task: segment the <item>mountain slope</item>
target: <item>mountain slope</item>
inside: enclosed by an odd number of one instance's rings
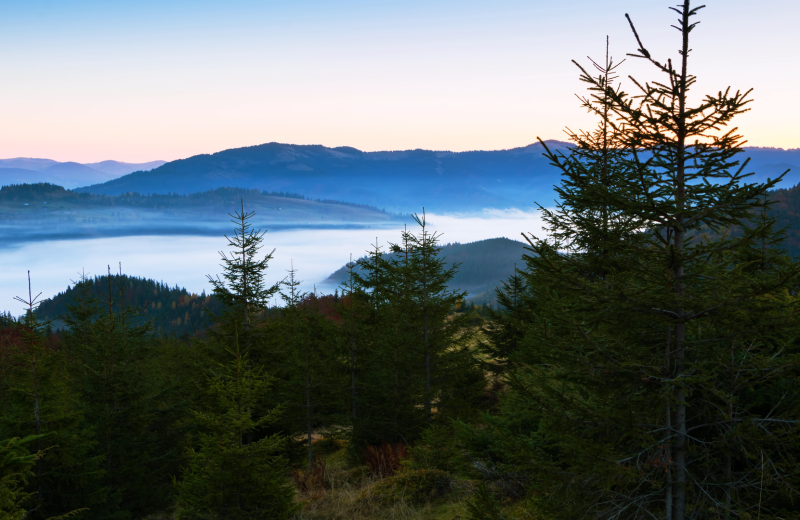
[[[418,210],[423,206],[432,211],[470,211],[484,208],[533,207],[537,202],[546,206],[553,202],[552,186],[560,181],[559,172],[542,156],[543,148],[539,143],[520,148],[496,151],[444,152],[421,150],[365,152],[349,147],[329,148],[318,145],[293,145],[274,143],[228,150],[208,155],[201,155],[167,163],[148,172],[136,172],[102,184],[85,187],[82,191],[111,195],[128,192],[153,193],[188,193],[228,186],[297,192],[313,198],[331,198],[369,204],[401,211]],[[752,148],[746,150],[753,160],[750,166],[758,171],[757,179],[782,173],[783,166],[800,165],[800,150]],[[800,181],[800,168],[795,168],[784,185],[791,186]],[[565,149],[568,143],[549,141],[551,148]]]
[[[148,170],[165,164],[164,160],[144,163],[127,163],[111,160],[97,163],[85,164],[73,162],[59,162],[47,159],[19,158],[12,159],[0,159],[0,186],[25,183],[47,183],[56,184],[69,188],[102,183],[136,171]]]
[[[404,211],[419,208],[423,205],[432,210],[471,210],[487,207],[533,206],[536,197],[546,202],[559,175],[541,154],[542,146],[538,144],[512,150],[456,153],[421,150],[386,152],[363,152],[350,147],[330,148],[317,145],[293,145],[269,143],[264,145],[228,150],[210,155],[201,155],[168,163],[148,172],[137,172],[103,184],[82,188],[81,191],[110,195],[128,192],[153,193],[188,193],[229,186],[298,192],[313,198],[330,198],[374,205]],[[565,143],[551,142],[554,147],[563,147]]]
[[[58,163],[59,162],[49,159],[27,158],[13,158],[9,159],[0,159],[0,168],[19,168],[28,170],[39,171]]]
[[[491,300],[494,289],[503,281],[513,274],[515,266],[523,267],[522,255],[526,252],[524,243],[504,238],[493,238],[464,244],[456,243],[444,245],[441,250],[440,256],[446,260],[447,267],[453,264],[459,264],[458,271],[449,285],[450,290],[468,291],[470,299],[488,292]],[[348,271],[347,266],[342,266],[323,282],[325,286],[331,290],[348,279]]]
[[[94,163],[87,163],[84,165],[103,173],[108,174],[115,178],[120,176],[129,174],[138,171],[148,171],[158,167],[166,163],[166,161],[157,160],[144,163],[128,163],[110,160]]]
[[[0,167],[0,186],[7,186],[13,184],[20,184],[36,182],[38,178],[42,177],[41,173],[33,170],[13,167]]]
[[[139,320],[152,320],[153,332],[157,334],[174,335],[191,334],[205,329],[213,314],[220,314],[222,307],[214,296],[203,293],[199,295],[190,293],[185,289],[177,286],[171,287],[162,282],[138,277],[113,275],[110,283],[115,289],[124,284],[126,297],[125,304],[128,308],[140,309],[142,313]],[[69,311],[67,306],[75,304],[79,296],[72,285],[64,291],[42,302],[38,308],[37,313],[43,320],[53,320],[53,327],[57,329],[65,326],[63,318]],[[102,300],[107,296],[109,279],[106,275],[92,278],[90,296]]]

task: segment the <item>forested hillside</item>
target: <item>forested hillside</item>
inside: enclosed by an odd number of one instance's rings
[[[124,307],[128,307],[129,311],[138,311],[137,320],[150,322],[154,333],[161,335],[183,336],[205,330],[207,325],[213,323],[213,315],[219,314],[222,305],[211,295],[190,293],[180,287],[169,287],[166,283],[142,278],[116,275],[109,277],[105,275],[88,279],[89,296],[101,302],[103,307],[110,312],[119,312]],[[64,291],[46,300],[38,306],[37,315],[41,321],[53,321],[53,328],[63,328],[65,324],[62,317],[69,315],[69,306],[77,304],[82,296],[73,284]]]
[[[774,202],[769,211],[770,216],[774,218],[777,227],[786,230],[786,240],[782,245],[793,258],[800,258],[800,184],[790,189],[782,189],[776,190],[769,195],[769,199]]]
[[[402,216],[366,205],[332,200],[311,200],[300,194],[281,192],[264,192],[256,189],[220,188],[211,191],[187,195],[171,194],[146,195],[131,193],[115,196],[100,196],[68,190],[47,183],[4,186],[0,190],[0,230],[12,241],[110,236],[151,235],[218,235],[225,229],[226,217],[243,203],[258,212],[258,224],[271,229],[292,228],[345,228],[387,225]]]

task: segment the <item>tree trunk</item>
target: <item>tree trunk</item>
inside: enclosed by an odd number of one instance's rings
[[[677,225],[675,229],[675,256],[677,260],[674,271],[675,277],[675,292],[679,302],[676,310],[678,318],[675,328],[675,376],[678,380],[684,375],[686,356],[685,343],[686,337],[685,308],[683,302],[685,297],[684,270],[682,255],[685,237],[684,227],[685,165],[687,72],[687,63],[689,50],[689,0],[684,0],[681,23],[682,35],[682,62],[679,89],[679,112],[677,120],[676,164],[675,195],[677,213],[676,217]],[[676,489],[674,505],[674,520],[684,520],[686,511],[687,475],[686,458],[686,395],[682,387],[678,385],[676,395],[675,428],[677,432],[677,441],[675,449]]]

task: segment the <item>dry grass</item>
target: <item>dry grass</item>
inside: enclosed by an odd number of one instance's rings
[[[366,464],[373,476],[383,478],[391,476],[397,473],[402,467],[402,461],[408,458],[408,447],[403,443],[390,444],[383,440],[380,446],[368,446],[364,452],[363,457]]]
[[[351,467],[347,465],[344,449],[332,454],[326,458],[325,483],[323,488],[298,493],[298,500],[302,506],[301,511],[295,516],[294,520],[425,520],[450,520],[467,518],[465,502],[468,497],[468,488],[462,486],[462,490],[431,502],[420,503],[402,495],[388,502],[384,496],[373,495],[373,488],[383,479],[378,475],[374,475],[367,466]]]

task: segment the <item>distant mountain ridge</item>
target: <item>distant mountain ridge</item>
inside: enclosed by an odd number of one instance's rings
[[[432,210],[460,211],[491,207],[534,206],[534,201],[529,197],[552,198],[552,186],[558,179],[558,174],[541,154],[543,149],[540,144],[504,151],[446,152],[419,150],[376,152],[363,152],[351,147],[330,148],[319,145],[268,144],[229,150],[171,162],[147,172],[136,172],[108,182],[79,189],[87,192],[110,195],[129,192],[150,193],[189,193],[229,186],[297,192],[313,198],[329,198],[373,205],[395,211],[419,210],[422,205]],[[551,141],[552,147],[563,148],[567,143]]]
[[[170,162],[148,171],[135,172],[110,181],[79,189],[86,192],[113,195],[130,192],[149,193],[190,193],[225,187],[289,191],[315,198],[330,198],[384,207],[393,211],[413,211],[423,206],[432,211],[472,211],[488,208],[531,208],[537,203],[547,206],[554,202],[553,185],[560,183],[560,173],[542,155],[544,147],[539,143],[509,150],[456,152],[420,150],[364,152],[352,147],[331,148],[320,145],[296,145],[273,142],[265,144],[201,155]],[[790,167],[793,171],[782,186],[789,187],[800,182],[800,151],[764,148],[747,148],[747,155],[752,157],[751,167],[757,172],[754,181],[776,176]],[[564,150],[570,144],[558,141],[547,141],[549,147]]]
[[[106,182],[112,179],[137,171],[148,170],[163,165],[166,161],[153,161],[145,163],[127,163],[113,160],[84,164],[73,162],[60,162],[48,159],[28,158],[13,158],[11,159],[0,159],[0,186],[15,184],[46,182],[72,188]]]

